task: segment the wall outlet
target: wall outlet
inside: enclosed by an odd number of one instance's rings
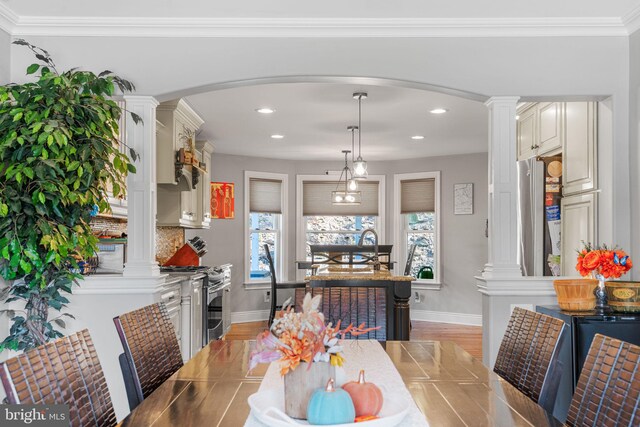
[[[422,300],[422,296],[418,291],[414,291],[414,300],[416,303],[420,303]]]
[[[264,301],[265,303],[269,303],[271,298],[270,291],[266,291],[264,294]]]

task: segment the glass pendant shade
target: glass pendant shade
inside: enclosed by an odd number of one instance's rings
[[[357,191],[346,191],[339,190],[341,191],[332,191],[332,205],[359,205],[361,202],[361,192]]]
[[[345,163],[337,184],[336,186],[336,190],[331,193],[332,205],[356,205],[361,203],[361,192],[357,191],[357,184],[351,171],[348,165],[347,155],[352,151],[347,150],[343,150],[345,157]]]
[[[358,158],[353,164],[353,178],[357,180],[362,180],[367,179],[368,174],[367,169],[367,162],[363,160],[361,159],[363,158]]]
[[[352,178],[348,182],[348,189],[351,191],[355,191],[358,189],[357,180],[356,180]]]

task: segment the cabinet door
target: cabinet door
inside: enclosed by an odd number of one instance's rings
[[[192,284],[191,311],[191,335],[190,333],[191,357],[193,357],[202,347],[203,335],[202,305],[203,291],[202,287],[203,283],[201,279]]]
[[[518,160],[525,160],[536,156],[535,148],[536,140],[536,108],[532,107],[522,112],[518,120],[517,127],[517,154]]]
[[[596,170],[597,166],[596,115],[596,104],[592,102],[566,102],[565,136],[563,147],[563,194],[568,195],[597,189],[597,177]]]
[[[578,274],[575,268],[577,256],[577,250],[582,247],[582,242],[589,242],[593,244],[597,244],[596,237],[596,221],[597,203],[596,193],[585,193],[582,194],[563,197],[561,201],[561,263],[562,267],[561,271],[561,275],[574,276]]]
[[[534,145],[538,150],[538,154],[545,154],[561,148],[562,144],[562,122],[564,103],[558,102],[542,103],[537,105],[537,141]]]

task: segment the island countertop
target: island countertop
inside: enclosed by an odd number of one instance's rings
[[[416,279],[411,276],[404,276],[394,275],[384,268],[379,271],[374,271],[371,264],[330,264],[326,265],[318,266],[317,273],[307,278],[309,281],[358,280],[383,281],[394,281],[392,282],[405,281],[410,282]]]

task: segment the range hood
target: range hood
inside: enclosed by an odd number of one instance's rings
[[[161,103],[157,108],[157,119],[160,123],[157,127],[156,139],[157,155],[157,163],[156,176],[158,185],[173,186],[175,190],[184,191],[189,191],[197,184],[199,177],[198,169],[189,165],[183,164],[184,152],[189,150],[189,140],[194,147],[196,131],[205,123],[196,112],[182,99]]]

